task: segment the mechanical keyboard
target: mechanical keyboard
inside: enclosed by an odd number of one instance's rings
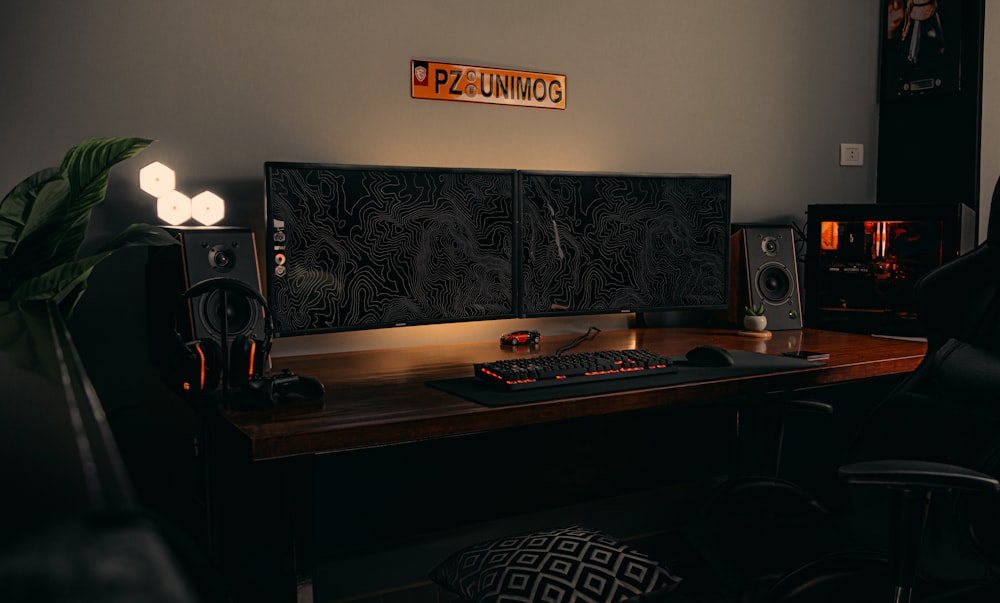
[[[506,390],[518,390],[602,381],[613,379],[634,378],[676,372],[676,368],[667,357],[645,350],[608,350],[560,355],[527,356],[474,364],[474,373],[477,378],[495,387]]]

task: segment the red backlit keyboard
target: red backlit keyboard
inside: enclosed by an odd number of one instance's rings
[[[561,355],[529,356],[474,364],[474,371],[477,378],[498,388],[509,390],[518,390],[602,381],[611,379],[638,378],[653,375],[676,372],[675,368],[667,357],[645,350],[609,350]]]

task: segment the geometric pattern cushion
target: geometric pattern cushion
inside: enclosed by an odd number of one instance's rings
[[[651,595],[672,590],[681,580],[646,555],[604,533],[579,526],[572,526],[495,539],[469,546],[451,555],[430,573],[430,578],[441,587],[472,603],[621,603],[639,600],[639,595]]]

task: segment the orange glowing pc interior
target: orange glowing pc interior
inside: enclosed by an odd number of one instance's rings
[[[976,227],[975,212],[962,203],[937,205],[870,204],[810,205],[808,209],[805,296],[805,321],[807,326],[829,329],[892,335],[922,336],[922,328],[912,305],[913,286],[924,274],[974,247]]]

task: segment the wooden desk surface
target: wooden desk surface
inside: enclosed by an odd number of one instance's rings
[[[738,397],[742,395],[836,383],[908,372],[916,369],[927,347],[922,343],[810,329],[798,331],[774,331],[772,340],[762,341],[739,336],[734,329],[684,328],[648,328],[601,332],[595,339],[583,343],[572,351],[615,349],[646,349],[666,355],[680,355],[696,345],[707,344],[772,354],[799,349],[828,352],[831,356],[824,366],[790,372],[692,383],[492,408],[428,387],[425,382],[473,375],[472,363],[497,360],[512,352],[500,349],[497,341],[421,346],[417,347],[282,358],[274,359],[275,373],[287,367],[297,374],[317,377],[327,386],[323,400],[286,402],[266,411],[223,411],[222,416],[245,436],[253,460],[342,451],[446,437],[575,418]],[[539,354],[551,354],[575,336],[544,337]]]

